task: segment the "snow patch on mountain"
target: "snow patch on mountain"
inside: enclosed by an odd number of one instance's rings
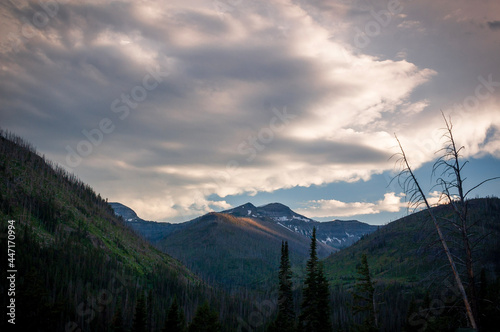
[[[293,230],[288,227],[284,225],[279,222],[277,222],[277,224],[283,227],[292,232],[295,232]]]
[[[291,217],[293,218],[291,219],[299,220],[307,222],[308,222],[312,221],[310,219],[301,217],[295,215]]]
[[[337,220],[329,222],[319,222],[296,213],[288,207],[279,203],[272,203],[262,206],[256,207],[251,203],[247,203],[243,205],[223,212],[231,214],[237,217],[245,217],[250,216],[253,218],[268,222],[273,222],[292,231],[309,238],[311,237],[313,228],[316,227],[318,241],[337,249],[343,248],[353,244],[357,241],[364,235],[370,233],[375,230],[375,227],[355,220],[345,221]]]

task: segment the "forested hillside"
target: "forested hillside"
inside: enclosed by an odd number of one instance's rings
[[[375,280],[375,300],[377,304],[380,326],[383,331],[453,331],[458,327],[467,325],[461,300],[446,257],[437,237],[436,231],[425,210],[395,221],[366,236],[354,245],[331,255],[324,261],[326,273],[332,287],[333,302],[340,305],[334,307],[334,320],[345,328],[363,316],[354,317],[351,311],[341,308],[352,301],[352,292],[359,276],[358,270],[363,252],[367,256],[372,278]],[[469,223],[474,225],[470,238],[473,244],[474,269],[476,273],[476,285],[479,290],[478,301],[482,306],[482,331],[496,331],[499,322],[500,308],[496,304],[500,303],[500,199],[496,198],[473,199],[468,202]],[[452,253],[460,263],[458,267],[461,275],[465,275],[465,266],[459,258],[464,256],[460,238],[449,221],[454,218],[450,205],[441,205],[433,208],[444,230],[444,235],[448,242]],[[440,308],[430,309],[431,303]]]
[[[132,326],[137,302],[141,297],[145,299],[147,310],[146,322],[148,330],[159,330],[163,327],[168,309],[175,296],[178,300],[188,322],[193,318],[197,306],[207,299],[218,310],[227,330],[233,330],[232,322],[237,313],[229,298],[204,285],[201,281],[178,261],[154,248],[125,225],[124,220],[116,216],[110,206],[86,184],[39,155],[31,145],[20,138],[5,132],[0,132],[0,205],[2,265],[6,266],[8,220],[13,220],[11,230],[15,232],[16,302],[16,327],[28,331],[107,331],[119,315],[126,330]],[[2,307],[7,308],[7,283],[0,283]],[[2,266],[1,278],[6,281],[7,273]],[[2,318],[0,329],[5,330],[7,322]]]
[[[278,256],[276,251],[282,241],[288,241],[290,248],[290,257],[292,264],[299,274],[308,256],[309,244],[313,228],[316,228],[318,243],[318,257],[324,258],[333,252],[352,244],[362,236],[378,228],[358,221],[340,221],[318,222],[296,213],[283,204],[273,203],[258,207],[249,203],[218,213],[211,213],[186,222],[175,224],[164,222],[144,221],[131,209],[119,203],[109,203],[117,214],[122,216],[130,227],[161,250],[178,259],[208,282],[229,289],[244,289],[265,291],[274,286],[274,276],[278,266]]]
[[[260,220],[223,213],[211,213],[191,221],[157,243],[164,251],[174,253],[180,260],[190,256],[192,268],[208,272],[199,278],[179,261],[164,253],[136,234],[92,188],[38,154],[32,146],[12,134],[0,132],[0,245],[5,266],[11,261],[15,268],[16,327],[25,331],[160,331],[166,326],[191,326],[190,331],[200,331],[209,325],[222,331],[265,331],[276,318],[280,304],[278,298],[280,246],[286,240],[288,311],[304,321],[305,303],[313,301],[309,293],[315,274],[324,270],[323,294],[329,294],[328,306],[332,328],[336,331],[355,331],[376,323],[376,331],[452,331],[467,325],[461,300],[433,228],[424,210],[389,224],[362,238],[352,246],[333,253],[320,263],[314,259],[305,264],[311,244],[303,241],[304,235],[290,230],[272,220]],[[482,331],[496,331],[500,315],[500,200],[496,198],[468,200],[468,218],[472,226],[470,235],[477,289],[476,301]],[[432,208],[438,218],[453,255],[457,257],[459,272],[463,275],[465,267],[460,260],[463,248],[452,223],[453,213],[447,204]],[[0,283],[1,305],[7,309],[10,283]],[[331,254],[331,246],[314,241],[318,258]],[[13,235],[15,254],[6,255]],[[4,281],[12,274],[2,267],[0,276]],[[7,330],[7,320],[1,320],[0,330]]]
[[[265,291],[275,286],[275,275],[279,265],[279,249],[282,241],[288,241],[290,248],[290,255],[292,264],[297,267],[303,265],[307,259],[310,239],[300,234],[288,230],[273,222],[243,217],[235,217],[229,214],[221,213],[211,213],[186,223],[182,229],[167,236],[156,244],[159,248],[177,258],[202,276],[208,282],[221,286],[227,289],[247,289]],[[323,258],[330,254],[334,249],[322,243],[318,243],[318,255]]]

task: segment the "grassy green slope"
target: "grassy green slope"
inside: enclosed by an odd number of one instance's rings
[[[132,325],[135,302],[140,295],[152,290],[151,322],[153,330],[160,330],[163,325],[167,309],[175,295],[180,300],[188,320],[192,318],[197,304],[207,298],[212,304],[217,303],[222,296],[217,296],[215,291],[205,285],[179,261],[160,251],[135,235],[113,211],[109,205],[87,185],[37,154],[34,148],[16,136],[0,131],[0,246],[3,253],[7,253],[7,220],[15,220],[16,246],[15,266],[18,272],[16,281],[17,325],[24,330],[53,331],[65,329],[87,331],[107,330],[110,325],[115,311],[120,307],[126,329]],[[0,285],[0,303],[4,309],[8,302],[6,282]],[[230,321],[231,312],[227,310],[221,318]],[[0,276],[5,281],[7,270],[2,268]],[[0,331],[7,327],[5,318],[0,324]],[[7,256],[1,260],[7,263]]]
[[[395,221],[364,237],[352,246],[335,253],[323,260],[327,277],[333,289],[333,321],[338,323],[339,329],[349,331],[355,322],[361,323],[363,316],[353,314],[352,308],[354,285],[358,276],[356,269],[360,262],[362,253],[366,253],[372,277],[375,282],[375,297],[381,331],[453,331],[467,324],[449,264],[445,256],[433,225],[425,210]],[[475,269],[478,285],[480,272],[484,268],[488,281],[493,284],[499,280],[500,270],[500,200],[496,198],[475,199],[469,202],[469,220],[477,222],[473,238],[483,240],[478,242],[474,251]],[[440,219],[444,234],[453,254],[457,256],[461,254],[460,240],[453,236],[443,218],[451,218],[453,214],[449,206],[440,206],[433,209]],[[466,281],[464,267],[457,258],[456,262],[465,283]],[[429,311],[430,305],[425,303],[437,303],[443,306],[434,311]],[[408,320],[411,300],[415,300],[412,319]],[[498,317],[498,311],[490,310],[487,317]],[[417,315],[415,310],[422,310]],[[493,289],[492,298],[496,296]]]
[[[56,237],[78,237],[82,244],[101,249],[109,255],[116,258],[127,266],[134,269],[140,274],[151,272],[157,264],[167,264],[184,278],[194,280],[193,275],[178,261],[152,247],[149,243],[138,238],[113,211],[104,200],[89,187],[75,177],[36,154],[35,150],[17,138],[17,145],[3,137],[0,137],[0,207],[0,216],[1,220],[14,219],[18,224],[31,226],[42,245],[51,246],[56,242]]]
[[[324,261],[327,274],[332,284],[350,284],[354,282],[356,275],[356,267],[359,263],[362,252],[368,255],[371,272],[376,280],[387,282],[415,283],[433,279],[442,272],[446,274],[451,271],[438,239],[435,227],[429,219],[426,211],[421,211],[395,221],[364,237],[354,245],[330,256]],[[500,200],[496,198],[483,198],[469,201],[469,212],[470,220],[478,223],[474,229],[474,239],[482,238],[475,249],[474,256],[477,264],[476,271],[484,267],[488,269],[490,273],[499,274],[500,240]],[[452,218],[453,214],[449,206],[441,206],[433,208],[438,216],[449,245],[454,254],[461,255],[460,241],[451,235],[450,226],[442,218]]]

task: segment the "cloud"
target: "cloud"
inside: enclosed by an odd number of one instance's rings
[[[414,20],[406,20],[398,24],[398,28],[416,30],[420,32],[425,32],[425,28],[422,27],[421,22]]]
[[[489,28],[493,30],[499,30],[500,28],[500,20],[495,20],[497,21],[488,21],[487,23]]]
[[[73,171],[105,196],[133,207],[144,219],[169,220],[229,206],[222,198],[233,195],[275,191],[280,189],[365,180],[394,166],[388,158],[394,151],[393,133],[397,132],[411,151],[416,167],[433,158],[440,137],[431,130],[442,127],[436,101],[444,90],[458,90],[443,83],[441,72],[421,61],[416,61],[413,44],[397,48],[398,61],[368,51],[382,43],[386,32],[394,45],[392,30],[405,22],[420,22],[422,27],[430,27],[423,17],[416,17],[420,5],[405,2],[405,15],[392,17],[390,22],[365,50],[353,49],[347,27],[363,26],[373,18],[364,0],[355,2],[356,8],[351,8],[350,2],[223,2],[227,6],[218,7],[211,1],[174,1],[166,3],[157,1],[108,3],[67,1],[60,2],[57,14],[29,38],[22,35],[23,23],[42,9],[36,1],[18,9],[11,4],[2,7],[2,14],[7,18],[0,53],[0,96],[2,125],[34,142],[50,158],[63,165],[67,164],[67,146],[76,151],[79,143],[90,140],[84,133],[95,132],[104,118],[112,121],[114,129],[101,140]],[[457,129],[466,142],[471,155],[485,153],[498,154],[498,135],[486,132],[500,123],[494,112],[497,102],[492,93],[487,109],[483,104],[463,114],[479,113],[467,122],[457,123]],[[145,79],[156,67],[169,73],[139,101],[125,102],[142,89]],[[17,35],[19,43],[14,49],[7,38],[9,31]],[[360,210],[377,211],[384,205],[360,205]],[[475,93],[474,85],[465,92]]]
[[[333,200],[315,200],[304,203],[309,207],[297,210],[297,212],[312,218],[324,218],[328,217],[332,218],[343,217],[348,217],[361,215],[376,214],[383,212],[399,212],[401,208],[405,206],[405,203],[401,201],[403,194],[396,195],[393,191],[385,194],[383,199],[374,203],[366,202],[344,202],[332,199]]]

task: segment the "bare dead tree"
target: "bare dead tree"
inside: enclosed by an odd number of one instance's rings
[[[441,195],[440,199],[445,199],[451,206],[456,217],[455,219],[448,220],[458,231],[460,235],[464,252],[463,260],[466,268],[468,287],[467,286],[474,317],[478,318],[477,293],[473,263],[471,238],[472,234],[471,230],[479,220],[473,222],[468,219],[468,196],[471,192],[487,182],[500,178],[500,177],[494,177],[485,180],[467,191],[464,187],[464,183],[466,179],[463,175],[463,169],[468,163],[468,161],[462,161],[462,151],[466,148],[463,146],[458,147],[455,139],[453,135],[453,123],[442,113],[443,118],[446,126],[444,129],[445,132],[443,136],[446,140],[444,147],[439,151],[443,154],[435,163],[433,167],[433,174],[440,172],[437,183],[441,188]]]
[[[422,205],[424,205],[436,229],[438,236],[451,268],[455,280],[465,306],[468,319],[470,324],[473,329],[477,329],[477,326],[468,296],[461,279],[453,257],[446,242],[435,214],[429,203],[426,195],[423,191],[411,167],[401,143],[396,135],[395,136],[398,143],[400,150],[398,162],[400,166],[401,171],[396,177],[399,183],[406,193],[407,194],[410,207],[414,207],[416,209]]]

